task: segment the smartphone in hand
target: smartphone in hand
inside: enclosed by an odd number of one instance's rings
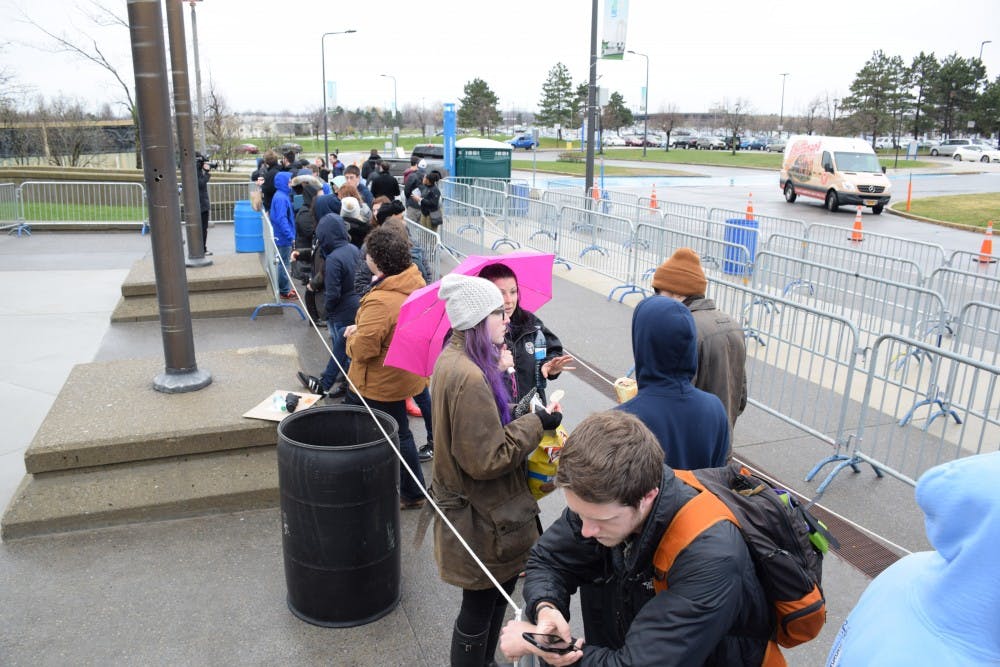
[[[544,651],[562,655],[570,653],[576,649],[576,638],[571,638],[568,642],[558,635],[537,633],[522,632],[522,637],[532,645]]]

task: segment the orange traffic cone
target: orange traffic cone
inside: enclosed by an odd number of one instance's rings
[[[861,210],[862,206],[858,205],[855,219],[853,224],[853,228],[849,240],[856,243],[863,241],[862,214]]]
[[[973,260],[981,264],[987,264],[994,263],[998,260],[993,256],[992,245],[993,222],[989,221],[985,232],[985,236],[982,242],[979,256],[977,260]]]
[[[748,202],[746,210],[746,221],[754,221],[754,215],[752,203],[752,193],[748,193]]]
[[[596,201],[600,199],[600,192],[598,186],[594,183],[591,190],[591,195],[592,199]]]
[[[650,198],[650,208],[654,210],[658,210],[658,203],[655,184],[652,185],[652,190]]]

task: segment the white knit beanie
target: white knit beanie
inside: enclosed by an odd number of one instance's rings
[[[503,296],[494,283],[483,278],[456,274],[448,274],[441,279],[438,296],[445,301],[447,315],[453,329],[461,331],[471,329],[493,312],[503,306]]]

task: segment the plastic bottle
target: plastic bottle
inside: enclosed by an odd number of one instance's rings
[[[540,326],[536,326],[536,332],[534,342],[534,347],[536,387],[540,396],[544,397],[544,389],[547,383],[542,373],[541,368],[545,361],[547,354],[547,342]]]

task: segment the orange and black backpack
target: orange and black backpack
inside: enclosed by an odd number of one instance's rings
[[[775,615],[775,628],[763,664],[768,667],[786,665],[778,647],[792,647],[813,639],[818,635],[826,620],[825,601],[821,586],[823,555],[835,541],[822,523],[817,520],[786,491],[777,488],[735,463],[725,467],[692,471],[674,470],[676,477],[700,492],[678,511],[661,539],[653,558],[654,588],[657,593],[667,589],[667,575],[677,556],[703,531],[721,521],[730,521],[739,528],[753,560],[759,580]]]

